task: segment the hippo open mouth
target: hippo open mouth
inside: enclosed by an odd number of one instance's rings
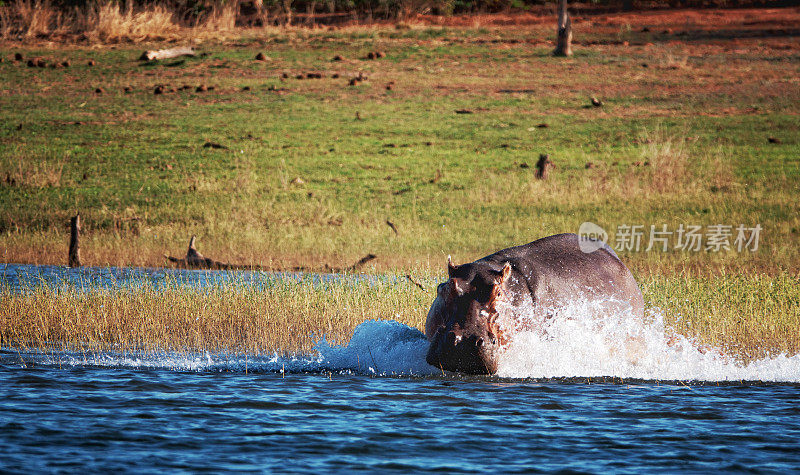
[[[479,336],[475,334],[467,335],[460,334],[456,331],[443,331],[437,332],[430,346],[426,358],[427,363],[443,370],[472,374],[493,374],[497,372],[497,345],[489,335]]]

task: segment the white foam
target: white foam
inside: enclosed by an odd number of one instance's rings
[[[585,318],[597,309],[588,304],[579,304],[558,312],[538,331],[518,331],[499,361],[498,376],[508,378],[614,377],[648,380],[715,381],[751,381],[800,382],[800,355],[767,358],[744,365],[714,349],[702,348],[683,336],[673,335],[666,329],[660,312],[652,309],[644,321],[629,314],[607,315],[600,318]],[[254,357],[219,354],[178,354],[170,353],[142,356],[111,354],[90,355],[70,354],[40,355],[39,362],[58,365],[151,368],[198,371],[305,372],[338,372],[377,375],[433,375],[442,373],[440,369],[429,366],[424,360],[429,344],[421,331],[392,320],[371,320],[358,325],[347,345],[330,344],[324,337],[317,342],[314,353],[289,357],[277,355]]]
[[[595,310],[591,305],[579,303],[555,313],[541,331],[520,331],[509,345],[499,363],[498,376],[513,378],[590,377],[607,376],[648,380],[734,381],[744,380],[751,381],[800,382],[800,355],[789,357],[783,355],[743,364],[716,349],[704,347],[681,335],[672,334],[665,328],[663,316],[658,310],[650,310],[644,320],[627,312],[595,318],[584,317]]]
[[[344,345],[329,344],[324,337],[317,342],[314,353],[289,356],[274,355],[250,357],[238,354],[233,355],[204,353],[200,354],[170,352],[140,355],[125,355],[114,353],[72,353],[28,354],[18,357],[12,354],[7,357],[8,361],[19,360],[22,365],[26,361],[57,366],[97,366],[102,367],[159,368],[188,371],[235,371],[292,373],[309,372],[337,372],[385,375],[399,374],[408,375],[427,375],[439,372],[424,362],[429,343],[422,332],[392,320],[370,320],[360,324],[355,330],[348,344]]]

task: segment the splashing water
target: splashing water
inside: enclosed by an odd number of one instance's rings
[[[555,313],[541,329],[517,332],[499,361],[498,376],[505,378],[618,377],[646,380],[800,382],[800,355],[766,358],[744,365],[714,349],[702,348],[683,336],[671,335],[665,327],[662,315],[652,309],[644,322],[630,315],[611,315],[604,318],[581,318],[590,310],[581,304]],[[429,343],[421,331],[392,320],[371,320],[358,325],[347,345],[334,345],[322,338],[316,345],[314,354],[299,355],[288,357],[278,355],[254,357],[218,354],[169,354],[142,356],[61,354],[38,360],[45,364],[115,366],[201,371],[302,372],[328,372],[388,375],[439,375],[442,371],[429,365],[424,361]],[[13,353],[6,353],[5,359],[10,359]]]
[[[354,331],[349,343],[345,345],[330,344],[324,337],[317,342],[314,354],[287,356],[278,355],[250,357],[242,355],[169,353],[140,355],[124,355],[104,353],[58,353],[46,355],[36,355],[26,354],[22,361],[33,361],[38,364],[73,366],[129,367],[142,368],[167,368],[175,370],[200,371],[234,371],[299,373],[306,372],[329,372],[389,375],[393,374],[414,375],[431,375],[441,371],[426,364],[425,357],[429,344],[423,333],[416,329],[392,320],[369,320],[359,325]],[[7,351],[0,354],[6,362],[19,358],[17,352]]]
[[[379,321],[371,320],[358,325],[348,345],[331,346],[323,339],[315,346],[323,362],[334,368],[381,374],[434,374],[437,370],[426,363],[425,358],[428,347],[428,341],[422,332],[395,321]]]
[[[504,353],[498,369],[498,376],[513,378],[595,377],[607,376],[648,380],[740,381],[800,382],[800,354],[791,357],[781,356],[754,361],[744,365],[716,349],[702,347],[684,336],[671,334],[664,325],[663,315],[652,309],[644,321],[628,312],[599,319],[579,318],[587,309],[579,305],[555,314],[542,331],[522,331],[517,334]]]

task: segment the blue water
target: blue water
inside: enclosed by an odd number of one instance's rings
[[[630,361],[613,343],[621,327],[599,335],[592,328],[575,326],[575,319],[554,331],[555,340],[520,339],[516,354],[501,366],[503,376],[469,377],[442,373],[424,362],[426,341],[419,331],[391,321],[368,321],[357,328],[348,345],[336,346],[321,340],[315,353],[293,357],[208,354],[165,354],[137,355],[66,353],[40,354],[0,348],[0,472],[154,472],[158,471],[393,472],[533,472],[542,471],[611,472],[676,471],[707,472],[721,470],[783,473],[800,469],[800,358],[785,355],[743,366],[711,352],[698,352],[687,343],[678,349],[663,343],[663,329],[655,323],[633,329],[644,336],[643,354]],[[74,270],[17,266],[14,271],[18,290],[33,274],[47,285],[62,285],[82,271],[96,274],[95,287],[108,288],[111,274],[119,286],[166,270]],[[214,285],[215,273],[179,274],[184,285]],[[273,278],[258,272],[256,281]],[[93,290],[83,279],[82,292]]]
[[[0,285],[4,285],[14,291],[24,291],[43,285],[55,288],[65,288],[76,291],[89,291],[99,289],[111,289],[143,285],[148,285],[158,288],[170,286],[188,286],[200,288],[223,284],[263,286],[282,280],[294,280],[309,279],[316,282],[346,282],[354,279],[365,280],[376,279],[372,276],[361,276],[334,274],[313,274],[297,272],[231,271],[212,271],[163,268],[91,267],[70,268],[65,266],[46,266],[0,263]]]
[[[691,385],[644,382],[591,382],[573,379],[536,381],[445,377],[374,377],[350,374],[202,371],[85,366],[22,365],[19,355],[6,352],[0,358],[0,468],[7,471],[154,471],[158,470],[219,471],[235,470],[293,472],[346,471],[389,471],[506,472],[571,470],[586,472],[662,470],[749,470],[782,472],[800,469],[800,406],[797,385]]]

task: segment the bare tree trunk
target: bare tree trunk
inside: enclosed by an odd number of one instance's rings
[[[557,44],[555,50],[553,51],[553,55],[558,56],[569,56],[573,55],[571,46],[572,36],[571,19],[567,10],[567,0],[560,0],[559,7],[557,37]]]
[[[293,0],[283,0],[282,5],[283,3],[284,15],[284,26],[291,26],[292,22],[292,6]]]
[[[81,267],[79,244],[80,220],[80,215],[78,214],[70,219],[70,226],[71,230],[68,254],[68,265],[71,267]]]
[[[306,25],[313,28],[315,21],[316,0],[312,0],[307,6],[307,10]]]

